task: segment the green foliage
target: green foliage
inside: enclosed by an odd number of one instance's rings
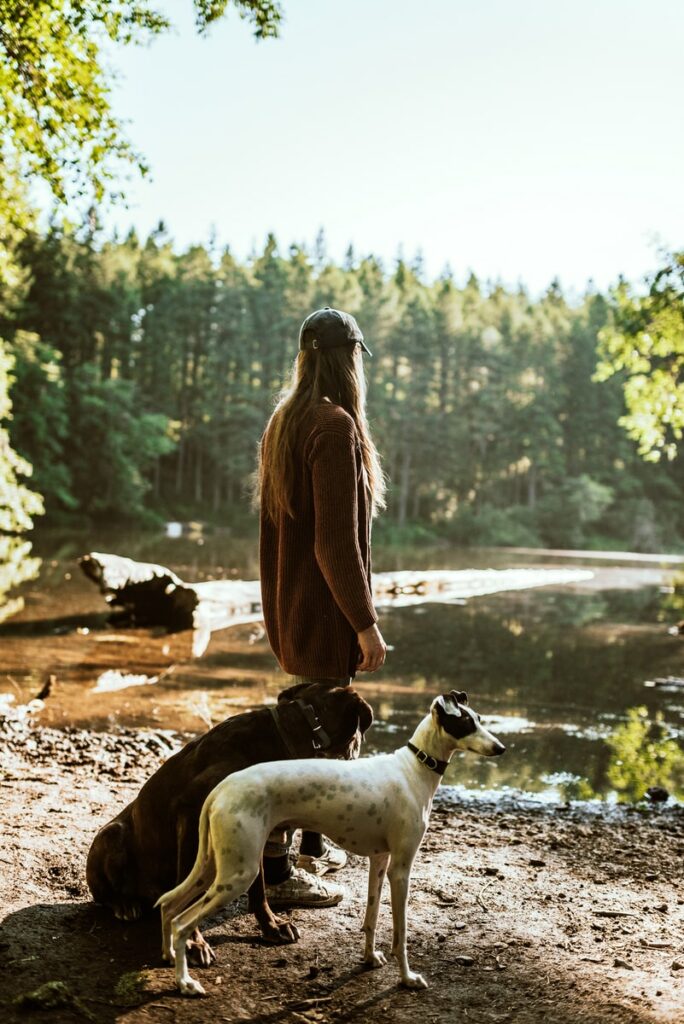
[[[610,760],[607,772],[608,780],[618,792],[621,799],[634,801],[642,799],[647,789],[652,786],[660,786],[670,789],[674,786],[679,792],[684,784],[684,753],[675,740],[671,738],[662,720],[662,715],[659,711],[653,719],[645,706],[628,709],[626,722],[616,728],[606,742],[610,752]]]
[[[106,195],[120,196],[119,181],[131,165],[144,173],[147,166],[133,149],[111,107],[112,72],[103,56],[106,43],[125,45],[143,43],[171,28],[169,20],[151,0],[0,0],[0,157],[2,196],[18,177],[42,179],[59,202],[86,196],[89,201],[101,202]],[[252,21],[257,38],[277,35],[282,13],[279,5],[271,0],[235,0],[234,5],[242,17]],[[203,30],[224,14],[228,0],[195,0],[198,27]],[[17,209],[16,204],[0,201],[0,224]]]
[[[372,256],[357,260],[351,252],[341,267],[327,257],[322,239],[311,253],[299,245],[282,254],[274,237],[248,262],[198,246],[177,253],[163,224],[143,241],[132,232],[122,240],[105,240],[89,227],[79,231],[54,224],[44,236],[30,231],[16,253],[31,284],[0,326],[13,341],[16,363],[14,444],[34,465],[51,513],[68,511],[72,496],[79,516],[141,516],[151,509],[235,524],[249,514],[247,495],[258,440],[278,390],[294,362],[299,325],[310,308],[330,303],[356,313],[375,354],[366,363],[370,424],[390,478],[388,511],[377,524],[400,540],[421,531],[461,544],[595,546],[595,537],[618,537],[621,546],[650,551],[665,543],[676,547],[684,534],[684,481],[678,461],[655,466],[642,461],[616,421],[625,410],[619,380],[594,383],[597,337],[609,314],[605,300],[593,293],[571,308],[555,286],[534,303],[524,292],[483,286],[473,278],[459,286],[449,274],[431,285],[421,280],[418,266],[401,261],[389,272]]]
[[[118,379],[99,380],[95,368],[88,365],[79,368],[70,381],[69,400],[71,418],[70,431],[70,456],[72,460],[75,491],[81,496],[81,507],[85,513],[96,518],[106,517],[125,521],[145,518],[144,496],[150,485],[144,474],[159,457],[173,449],[174,443],[169,436],[169,423],[165,416],[153,413],[141,414],[136,406],[135,391],[131,382]]]
[[[68,985],[60,980],[53,980],[45,983],[36,989],[13,998],[12,1005],[25,1014],[35,1011],[42,1012],[65,1008],[71,1017],[82,1017],[94,1024],[98,1019],[79,998],[75,996]]]
[[[411,547],[422,548],[443,543],[439,533],[420,523],[413,523],[402,525],[381,518],[373,528],[374,547],[384,546],[401,548],[404,553]]]
[[[10,387],[13,379],[11,375],[14,361],[0,337],[0,533],[14,533],[31,528],[33,517],[43,513],[44,509],[41,497],[32,491],[21,481],[20,477],[30,477],[32,470],[31,465],[13,450],[7,428],[2,422],[11,419],[12,406],[9,395]]]
[[[251,22],[254,26],[255,36],[260,39],[278,36],[283,16],[282,6],[275,0],[233,0],[233,5],[237,10],[240,17]],[[205,32],[211,23],[223,16],[229,4],[229,0],[195,0],[197,26],[201,32]]]
[[[41,565],[41,559],[31,555],[32,544],[15,535],[0,534],[0,623],[21,611],[24,605],[24,599],[20,596],[8,598],[9,592],[28,580],[37,578]]]
[[[73,510],[79,505],[71,490],[71,473],[65,459],[65,449],[69,428],[69,420],[66,395],[61,368],[61,354],[43,342],[36,335],[18,331],[14,337],[12,349],[15,361],[14,375],[18,383],[13,392],[12,441],[19,453],[31,452],[34,486],[44,498],[48,514],[62,509]]]
[[[671,581],[672,587],[672,591],[663,598],[662,603],[663,613],[668,619],[684,621],[684,572],[676,575]]]
[[[586,541],[585,528],[600,519],[612,502],[613,492],[611,488],[594,480],[585,473],[576,478],[571,477],[565,479],[547,493],[540,501],[537,508],[537,519],[544,543],[554,547],[564,546],[581,547]]]
[[[513,546],[530,547],[541,546],[541,539],[535,525],[535,515],[533,511],[523,506],[510,507],[506,509],[484,505],[476,509],[467,505],[457,513],[446,532],[450,539],[459,545],[490,546]]]
[[[684,430],[684,252],[670,254],[665,266],[652,278],[647,296],[635,296],[624,282],[616,289],[613,319],[600,333],[601,355],[595,378],[601,381],[619,373],[624,381],[624,390],[627,413],[620,421],[632,438],[638,442],[640,454],[647,460],[674,459]]]
[[[106,39],[119,43],[129,43],[168,28],[168,21],[154,12],[145,0],[42,0],[30,4],[17,0],[0,0],[0,125],[2,129],[2,165],[12,173],[44,180],[59,201],[88,193],[99,202],[119,171],[120,162],[142,164],[125,139],[111,108],[109,75],[103,66],[101,47]]]
[[[140,1005],[144,998],[147,985],[148,977],[145,972],[135,971],[131,971],[123,974],[119,977],[114,989],[114,1003],[118,1006],[132,1007]]]
[[[146,164],[131,146],[111,106],[112,73],[103,56],[106,44],[140,44],[171,28],[169,20],[148,0],[0,0],[0,319],[7,320],[29,282],[26,266],[20,267],[16,253],[35,220],[27,199],[27,182],[42,181],[58,204],[80,201],[82,206],[121,197],[120,185],[131,166],[145,174]],[[21,445],[36,456],[38,467],[36,478],[51,504],[74,508],[68,468],[58,460],[65,437],[63,393],[52,369],[58,363],[37,338],[29,352],[25,336],[15,335],[15,349],[22,383],[15,431]],[[40,498],[19,482],[18,477],[31,475],[31,465],[11,447],[7,430],[0,425],[0,530],[21,530],[31,526],[31,517],[43,511]],[[139,499],[146,487],[139,472],[150,460],[166,451],[166,423],[150,415],[142,418],[139,433],[140,451],[136,459],[124,441],[117,447],[118,467],[133,466],[130,485],[121,492],[132,509],[140,509]],[[277,35],[283,11],[274,0],[233,0],[240,16],[252,21],[257,39]],[[12,362],[0,333],[0,422],[10,417],[9,390]],[[195,0],[197,23],[202,31],[224,14],[228,0]],[[35,405],[35,395],[42,376],[44,400]],[[133,430],[115,436],[133,439]],[[97,508],[101,498],[88,503]]]

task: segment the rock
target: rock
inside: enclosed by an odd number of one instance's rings
[[[647,789],[645,795],[653,803],[665,802],[669,799],[669,793],[664,787],[658,786],[652,786]]]
[[[474,965],[475,961],[474,957],[466,955],[460,955],[455,957],[455,963],[460,966],[469,967]]]
[[[684,970],[684,961],[678,960],[674,960],[671,965],[671,969],[677,971]]]
[[[630,970],[634,970],[634,967],[630,963],[623,959],[619,958],[615,958],[613,962],[613,966],[616,967]]]
[[[96,1018],[72,992],[67,984],[58,980],[47,982],[38,988],[15,998],[13,1002],[18,1009],[25,1011],[38,1010],[42,1011],[65,1008],[94,1022]]]
[[[546,862],[543,860],[534,858],[529,861],[530,866],[538,868],[546,867]]]

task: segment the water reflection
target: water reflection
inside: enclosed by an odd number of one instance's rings
[[[544,577],[547,587],[458,597],[455,592],[417,595],[421,603],[389,599],[381,614],[383,634],[392,649],[385,668],[371,676],[360,675],[357,682],[376,710],[376,723],[368,735],[368,750],[392,750],[407,740],[434,694],[454,688],[466,690],[492,730],[505,736],[506,757],[489,760],[466,754],[455,758],[444,781],[480,792],[522,790],[563,799],[585,798],[638,799],[650,785],[662,785],[683,797],[681,753],[675,737],[684,733],[684,701],[676,702],[669,687],[644,688],[645,681],[681,677],[682,638],[666,631],[684,614],[684,588],[657,567],[606,566],[592,565],[573,579]],[[206,624],[212,641],[202,658],[192,658],[192,636],[145,629],[112,629],[105,625],[102,598],[74,564],[87,549],[117,551],[141,561],[161,562],[189,582],[256,578],[256,546],[212,536],[200,547],[190,538],[113,537],[80,535],[38,540],[35,551],[44,556],[43,567],[28,547],[21,556],[34,564],[17,579],[32,580],[40,568],[40,587],[23,585],[12,621],[1,626],[3,663],[0,667],[0,691],[16,691],[16,704],[27,704],[50,673],[57,672],[57,683],[38,719],[46,724],[110,728],[117,724],[199,730],[231,713],[272,700],[287,680],[277,668],[259,623],[213,632],[214,619]],[[389,570],[412,564],[411,577],[425,576],[430,570],[480,570],[469,579],[485,580],[492,568],[520,572],[559,567],[541,552],[514,559],[509,552],[414,551],[412,563],[378,553],[377,566]]]
[[[143,686],[152,685],[158,682],[158,676],[148,676],[144,674],[124,673],[117,670],[107,670],[99,676],[96,683],[91,693],[109,693],[137,686]]]
[[[10,597],[10,592],[24,583],[38,577],[41,566],[41,559],[32,555],[32,543],[17,536],[0,535],[0,623],[22,610],[24,606],[24,598],[20,595]]]
[[[684,708],[666,700],[666,691],[643,689],[647,677],[669,677],[681,663],[681,639],[670,637],[662,626],[662,596],[658,586],[584,593],[556,590],[532,591],[481,598],[459,608],[432,605],[419,609],[398,609],[386,614],[383,631],[393,644],[392,662],[379,674],[396,680],[395,693],[384,693],[379,706],[381,717],[394,728],[381,726],[371,739],[379,749],[389,750],[408,737],[411,725],[425,706],[427,695],[453,688],[465,690],[491,730],[504,734],[508,754],[495,761],[462,756],[450,767],[446,781],[489,791],[511,789],[552,793],[559,799],[640,799],[650,785],[661,785],[682,797],[676,736],[684,731]],[[636,729],[626,708],[643,705],[652,752],[648,772],[637,743],[626,744]],[[618,771],[620,760],[633,764],[631,782]],[[667,730],[667,735],[653,753],[659,727]]]
[[[669,584],[661,589],[664,596],[661,603],[661,620],[667,622],[675,618],[679,620],[670,627],[671,635],[684,635],[684,573],[679,573],[672,578]]]

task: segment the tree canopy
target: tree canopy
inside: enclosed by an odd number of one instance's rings
[[[106,194],[119,197],[127,165],[146,171],[144,160],[130,145],[122,124],[111,107],[111,86],[114,73],[105,60],[103,45],[108,41],[120,45],[141,44],[171,28],[169,20],[153,0],[0,0],[0,164],[2,176],[0,218],[23,215],[13,184],[17,177],[43,180],[59,203],[83,197],[100,203]],[[231,6],[252,23],[258,39],[277,35],[282,15],[280,5],[270,0],[232,0]],[[203,32],[227,11],[229,0],[194,0],[198,31]]]
[[[133,149],[111,105],[112,70],[104,60],[104,43],[127,44],[142,43],[170,28],[170,21],[152,0],[0,0],[0,316],[6,322],[23,295],[29,280],[17,261],[17,249],[35,220],[28,187],[37,180],[46,185],[55,204],[63,206],[68,203],[90,204],[120,198],[126,175],[133,168],[146,173],[144,158]],[[9,389],[15,358],[0,332],[0,530],[26,528],[41,509],[41,500],[19,481],[31,473],[31,463],[15,454],[5,425],[11,415]],[[203,33],[232,6],[252,24],[257,39],[277,35],[282,15],[280,4],[271,0],[226,0],[194,0],[197,29]],[[54,468],[50,489],[69,502],[64,469]],[[59,443],[60,434],[48,433],[49,447]],[[27,366],[24,346],[18,357]],[[38,373],[39,358],[33,365],[33,373]]]
[[[367,360],[369,417],[390,481],[387,510],[377,528],[401,538],[439,533],[457,542],[563,546],[616,545],[651,550],[680,544],[684,532],[683,461],[655,466],[643,462],[617,420],[626,413],[620,374],[600,384],[594,381],[599,333],[612,317],[609,299],[592,291],[571,305],[555,283],[539,298],[470,276],[459,282],[447,271],[436,282],[425,281],[420,261],[398,259],[393,267],[351,249],[340,264],[327,255],[323,236],[310,249],[300,243],[281,249],[273,236],[248,260],[198,244],[178,252],[164,224],[148,237],[107,238],[95,231],[54,226],[45,233],[30,232],[19,250],[20,268],[31,282],[22,301],[0,327],[12,340],[16,360],[12,436],[19,453],[35,463],[35,480],[53,517],[206,518],[238,528],[253,520],[247,496],[259,438],[277,393],[295,358],[299,326],[310,309],[329,304],[355,313],[375,355]]]
[[[600,333],[600,361],[597,371],[597,380],[605,380],[618,372],[624,376],[624,391],[627,411],[620,421],[638,444],[640,454],[650,461],[659,461],[663,455],[670,460],[676,456],[684,429],[684,252],[670,254],[662,268],[651,279],[646,296],[637,296],[624,282],[617,288],[610,322]]]

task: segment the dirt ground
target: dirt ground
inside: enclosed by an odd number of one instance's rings
[[[365,902],[365,862],[357,857],[339,877],[349,895],[337,909],[292,911],[302,936],[295,946],[272,947],[262,943],[242,900],[205,930],[218,955],[212,968],[195,968],[209,996],[192,1002],[176,994],[171,969],[161,963],[158,919],[124,925],[90,902],[84,879],[85,856],[95,831],[124,805],[169,750],[170,735],[134,729],[107,735],[0,723],[0,804],[2,808],[0,956],[5,967],[0,993],[1,1021],[194,1022],[386,1022],[442,1021],[622,1024],[684,1020],[684,811],[681,807],[595,813],[577,808],[458,802],[446,790],[438,794],[429,831],[414,868],[409,916],[409,959],[430,982],[427,992],[402,990],[394,962],[375,972],[363,969],[361,923]],[[20,1007],[14,1002],[48,982],[59,982],[56,1009]],[[392,930],[387,886],[379,925],[379,947],[387,953]]]

